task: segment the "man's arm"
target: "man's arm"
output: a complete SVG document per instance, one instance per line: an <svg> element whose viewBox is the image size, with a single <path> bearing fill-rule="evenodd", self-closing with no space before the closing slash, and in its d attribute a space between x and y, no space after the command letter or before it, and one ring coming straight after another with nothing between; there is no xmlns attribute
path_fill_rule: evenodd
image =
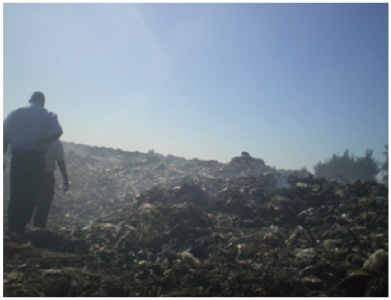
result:
<svg viewBox="0 0 391 300"><path fill-rule="evenodd" d="M52 136L46 139L46 141L48 145L59 139L63 133L62 131L60 132L59 133Z"/></svg>
<svg viewBox="0 0 391 300"><path fill-rule="evenodd" d="M3 155L5 154L7 150L11 140L12 134L12 116L14 115L13 111L12 113L10 113L4 121L3 124Z"/></svg>
<svg viewBox="0 0 391 300"><path fill-rule="evenodd" d="M56 134L51 135L47 138L42 139L36 142L39 148L40 149L44 149L50 144L59 139L63 133L63 132L62 128L58 121L57 116L57 115L53 113L49 113L48 118L48 132Z"/></svg>
<svg viewBox="0 0 391 300"><path fill-rule="evenodd" d="M38 140L37 143L39 149L44 149L50 144L59 139L63 133L62 134L62 130L61 132L50 137Z"/></svg>
<svg viewBox="0 0 391 300"><path fill-rule="evenodd" d="M57 163L60 171L62 175L64 181L63 183L63 187L64 191L67 191L69 189L69 185L67 172L64 160L58 160Z"/></svg>
<svg viewBox="0 0 391 300"><path fill-rule="evenodd" d="M7 151L10 141L10 139L4 137L3 140L3 157L4 155ZM6 166L4 156L3 159L3 173L6 169Z"/></svg>
<svg viewBox="0 0 391 300"><path fill-rule="evenodd" d="M10 141L11 140L5 137L3 139L3 155L5 154L8 148Z"/></svg>

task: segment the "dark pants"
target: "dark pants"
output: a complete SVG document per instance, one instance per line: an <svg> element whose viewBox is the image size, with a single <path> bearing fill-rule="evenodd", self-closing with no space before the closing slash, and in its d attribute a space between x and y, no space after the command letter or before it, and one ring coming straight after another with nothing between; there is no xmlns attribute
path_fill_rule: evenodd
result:
<svg viewBox="0 0 391 300"><path fill-rule="evenodd" d="M45 172L42 180L39 193L38 200L35 212L34 223L34 227L38 227L43 228L45 227L47 222L48 216L53 199L54 195L54 189L55 181L53 172Z"/></svg>
<svg viewBox="0 0 391 300"><path fill-rule="evenodd" d="M9 230L18 233L23 233L26 226L30 221L36 205L39 190L44 170L45 163L44 158L44 153L37 151L15 151L12 155L11 161L10 180L11 189L10 190L10 200L8 206L8 224Z"/></svg>

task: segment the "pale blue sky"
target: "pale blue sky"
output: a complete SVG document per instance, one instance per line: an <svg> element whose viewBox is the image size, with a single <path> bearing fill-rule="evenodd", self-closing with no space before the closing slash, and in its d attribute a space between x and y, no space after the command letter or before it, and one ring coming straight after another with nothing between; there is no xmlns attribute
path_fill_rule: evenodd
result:
<svg viewBox="0 0 391 300"><path fill-rule="evenodd" d="M374 149L376 158L383 160L384 145L388 142L388 4L268 4L264 3L242 4L130 4L7 4L3 4L3 84L4 91L3 118L14 108L25 105L33 91L40 90L47 96L47 108L57 113L64 130L63 140L79 143L145 152L152 149L165 155L171 154L188 158L213 159L224 162L246 150L255 157L263 158L267 164L279 168L294 169L306 167L311 170L316 163L348 149L357 156L362 156L367 148Z"/></svg>

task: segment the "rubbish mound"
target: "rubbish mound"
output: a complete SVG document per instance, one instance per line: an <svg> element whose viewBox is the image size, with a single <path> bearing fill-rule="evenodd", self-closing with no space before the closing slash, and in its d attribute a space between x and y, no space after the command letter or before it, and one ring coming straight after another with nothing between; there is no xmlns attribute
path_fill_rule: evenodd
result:
<svg viewBox="0 0 391 300"><path fill-rule="evenodd" d="M64 296L71 297L202 296L316 297L321 296L388 296L388 190L385 186L371 182L360 182L345 184L310 178L303 180L294 177L289 179L289 188L276 189L276 177L269 174L259 176L241 177L231 181L201 180L196 183L184 183L170 188L157 186L135 196L129 195L114 199L106 199L107 207L94 219L74 219L69 215L69 226L27 231L23 236L13 236L4 232L4 296L35 297L39 296L54 297ZM87 205L79 201L78 206Z"/></svg>

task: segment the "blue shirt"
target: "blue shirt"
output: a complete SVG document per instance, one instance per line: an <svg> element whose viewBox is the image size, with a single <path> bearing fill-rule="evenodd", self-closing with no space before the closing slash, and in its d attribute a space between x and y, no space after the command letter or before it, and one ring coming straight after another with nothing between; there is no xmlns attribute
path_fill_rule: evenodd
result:
<svg viewBox="0 0 391 300"><path fill-rule="evenodd" d="M39 150L37 144L40 139L44 139L63 132L55 114L48 111L40 105L32 102L29 106L23 107L15 110L10 113L4 121L3 126L3 137L10 140L11 153L17 150Z"/></svg>

